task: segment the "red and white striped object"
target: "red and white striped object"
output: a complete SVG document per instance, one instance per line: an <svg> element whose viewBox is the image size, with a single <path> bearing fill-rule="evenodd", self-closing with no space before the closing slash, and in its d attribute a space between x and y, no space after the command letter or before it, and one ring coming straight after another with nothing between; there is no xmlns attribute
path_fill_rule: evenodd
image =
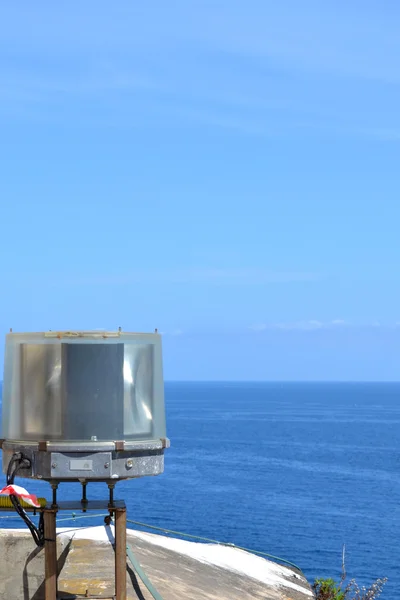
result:
<svg viewBox="0 0 400 600"><path fill-rule="evenodd" d="M40 508L40 505L38 501L36 496L28 493L26 489L20 486L16 485L9 485L0 490L0 495L13 495L17 496L23 500L30 505L34 507Z"/></svg>

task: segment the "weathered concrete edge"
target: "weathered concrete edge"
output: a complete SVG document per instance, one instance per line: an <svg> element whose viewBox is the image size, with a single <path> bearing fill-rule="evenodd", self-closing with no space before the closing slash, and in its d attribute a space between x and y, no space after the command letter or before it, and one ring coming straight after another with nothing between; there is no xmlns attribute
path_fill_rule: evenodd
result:
<svg viewBox="0 0 400 600"><path fill-rule="evenodd" d="M166 557L165 552L171 553L178 557L172 561L178 564L189 559L195 571L206 573L203 568L216 568L232 575L236 577L243 577L247 580L252 580L259 585L266 591L270 589L271 598L298 598L304 600L310 600L313 596L307 580L295 570L278 564L274 562L229 546L191 542L175 538L129 530L128 535L128 543L136 550L145 558L146 552L150 552L160 569L168 576L167 564L163 567L162 557ZM74 542L78 543L86 541L95 545L110 547L113 541L114 533L114 527L99 526L87 528L64 528L58 529L58 537L61 549ZM29 533L24 529L1 529L0 534L3 550L16 542L28 552L33 552L35 548ZM39 562L34 572L38 585L44 573L39 573ZM2 566L7 569L7 552Z"/></svg>

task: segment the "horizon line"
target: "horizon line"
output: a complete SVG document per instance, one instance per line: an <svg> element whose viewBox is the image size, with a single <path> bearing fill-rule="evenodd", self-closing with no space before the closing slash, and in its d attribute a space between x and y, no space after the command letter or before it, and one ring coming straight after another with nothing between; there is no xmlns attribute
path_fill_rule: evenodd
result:
<svg viewBox="0 0 400 600"><path fill-rule="evenodd" d="M317 384L321 383L328 384L369 384L367 383L376 384L400 384L400 379L389 379L385 380L375 379L325 379L164 379L164 383L258 383L263 384L268 383L291 384ZM0 380L0 384L3 384L3 380Z"/></svg>
<svg viewBox="0 0 400 600"><path fill-rule="evenodd" d="M400 379L389 379L385 380L373 379L366 380L356 379L311 379L230 379L164 379L164 383L282 383L286 384L313 383L344 384L355 384L376 383L380 384L393 383L400 384Z"/></svg>

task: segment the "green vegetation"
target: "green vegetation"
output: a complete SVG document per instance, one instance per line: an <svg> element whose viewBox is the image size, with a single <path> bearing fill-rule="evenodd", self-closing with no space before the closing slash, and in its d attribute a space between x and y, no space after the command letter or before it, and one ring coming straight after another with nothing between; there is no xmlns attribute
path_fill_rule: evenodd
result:
<svg viewBox="0 0 400 600"><path fill-rule="evenodd" d="M315 592L316 600L374 600L379 597L386 582L386 578L378 579L368 588L364 586L360 587L355 580L351 580L346 586L343 586L343 580L338 583L331 579L316 579L313 585L313 591Z"/></svg>
<svg viewBox="0 0 400 600"><path fill-rule="evenodd" d="M342 575L339 583L330 578L326 579L316 579L312 587L315 594L316 600L374 600L379 597L387 580L386 578L381 578L374 581L369 588L364 586L360 587L354 578L345 584L346 577L345 562L345 548L343 545L342 562Z"/></svg>

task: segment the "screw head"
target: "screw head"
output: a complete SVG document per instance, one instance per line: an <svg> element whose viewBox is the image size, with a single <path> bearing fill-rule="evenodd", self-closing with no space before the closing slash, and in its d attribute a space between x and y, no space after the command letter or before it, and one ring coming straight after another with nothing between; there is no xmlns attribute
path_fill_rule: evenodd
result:
<svg viewBox="0 0 400 600"><path fill-rule="evenodd" d="M107 461L104 465L104 468L109 468L109 464Z"/></svg>
<svg viewBox="0 0 400 600"><path fill-rule="evenodd" d="M51 466L52 466L53 470L54 469L57 467L57 463L55 462L53 462Z"/></svg>
<svg viewBox="0 0 400 600"><path fill-rule="evenodd" d="M127 469L131 469L133 466L133 459L128 459L126 462L126 467Z"/></svg>

